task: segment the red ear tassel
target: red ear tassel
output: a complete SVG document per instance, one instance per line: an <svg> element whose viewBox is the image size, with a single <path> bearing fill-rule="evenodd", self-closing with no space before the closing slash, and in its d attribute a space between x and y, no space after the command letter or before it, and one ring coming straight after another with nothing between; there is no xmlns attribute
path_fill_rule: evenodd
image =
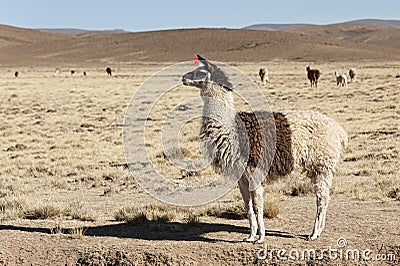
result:
<svg viewBox="0 0 400 266"><path fill-rule="evenodd" d="M194 60L194 64L197 65L199 64L199 60L197 54L196 54L193 56Z"/></svg>

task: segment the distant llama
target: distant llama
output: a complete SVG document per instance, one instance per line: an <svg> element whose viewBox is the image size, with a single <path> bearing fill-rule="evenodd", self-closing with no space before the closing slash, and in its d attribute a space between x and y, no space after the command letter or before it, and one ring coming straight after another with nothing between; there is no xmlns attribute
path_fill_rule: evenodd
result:
<svg viewBox="0 0 400 266"><path fill-rule="evenodd" d="M83 73L83 76L87 76L87 74L85 70Z"/></svg>
<svg viewBox="0 0 400 266"><path fill-rule="evenodd" d="M343 86L341 87L347 86L347 76L344 74L340 74L339 72L335 71L335 75L337 83L337 86Z"/></svg>
<svg viewBox="0 0 400 266"><path fill-rule="evenodd" d="M76 70L71 70L70 73L71 71L71 76L74 76L76 72L74 71Z"/></svg>
<svg viewBox="0 0 400 266"><path fill-rule="evenodd" d="M312 88L314 86L317 87L318 80L320 76L321 72L317 69L311 69L309 64L306 68L307 72L307 76L310 81L311 85Z"/></svg>
<svg viewBox="0 0 400 266"><path fill-rule="evenodd" d="M269 82L268 71L266 68L260 68L259 73L259 75L261 79L263 85L265 85L267 81L268 82Z"/></svg>
<svg viewBox="0 0 400 266"><path fill-rule="evenodd" d="M349 71L349 76L351 80L352 84L354 82L356 82L356 76L357 74L354 68L351 68Z"/></svg>
<svg viewBox="0 0 400 266"><path fill-rule="evenodd" d="M107 72L108 76L112 76L112 71L110 67L107 67L106 70L106 74Z"/></svg>
<svg viewBox="0 0 400 266"><path fill-rule="evenodd" d="M183 75L182 80L183 85L199 88L203 103L203 112L200 139L205 151L211 158L214 168L221 172L235 173L235 169L243 165L243 173L239 180L239 186L248 216L250 224L250 236L243 240L252 242L263 243L265 236L265 230L263 217L264 195L264 189L255 176L265 175L265 182L289 175L295 168L303 170L313 184L317 200L317 210L313 230L308 239L315 240L320 236L325 226L327 208L330 200L330 190L332 183L333 175L342 154L348 143L348 135L341 125L331 118L316 111L304 110L292 110L277 112L264 111L254 112L235 112L234 105L233 86L224 72L216 65L195 54L195 59L201 64L198 68ZM257 230L260 237L256 241ZM256 167L260 171L255 174ZM244 163L243 158L247 158Z"/></svg>
<svg viewBox="0 0 400 266"><path fill-rule="evenodd" d="M57 77L61 72L61 68L56 68L53 74L53 77Z"/></svg>
<svg viewBox="0 0 400 266"><path fill-rule="evenodd" d="M19 72L17 70L14 74L15 78L17 78L19 74Z"/></svg>

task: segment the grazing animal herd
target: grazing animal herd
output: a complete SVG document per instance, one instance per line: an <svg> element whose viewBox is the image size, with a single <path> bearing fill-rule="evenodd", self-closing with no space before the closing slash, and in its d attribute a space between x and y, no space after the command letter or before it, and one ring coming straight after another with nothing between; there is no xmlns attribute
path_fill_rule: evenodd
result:
<svg viewBox="0 0 400 266"><path fill-rule="evenodd" d="M187 86L192 86L198 88L204 103L200 139L206 153L211 157L214 168L219 172L231 174L239 173L239 186L247 213L250 225L250 236L244 241L263 243L265 236L265 229L263 217L264 197L264 183L280 177L288 176L295 169L301 169L313 184L317 201L317 211L312 232L309 236L310 241L318 238L324 229L327 209L330 199L330 190L335 169L340 160L341 156L348 144L348 135L342 126L330 117L315 111L307 110L293 110L274 112L263 110L256 112L235 112L234 107L233 87L224 72L217 66L198 55L194 57L202 64L197 69L182 76L182 83ZM314 83L318 72L314 71L311 77ZM262 181L258 179L260 175L266 178Z"/></svg>
<svg viewBox="0 0 400 266"><path fill-rule="evenodd" d="M310 82L310 86L313 87L318 87L318 79L319 79L321 75L321 71L317 69L311 69L310 65L309 64L306 68L307 73L307 77ZM335 76L337 84L337 86L347 86L347 76L344 74L339 74L339 72L335 71ZM265 85L267 81L268 82L269 82L268 71L265 67L259 69L259 74L262 84ZM350 68L349 73L350 78L352 83L357 81L356 80L356 72L354 68Z"/></svg>
<svg viewBox="0 0 400 266"><path fill-rule="evenodd" d="M57 77L60 74L62 69L59 67L55 69L53 73L53 77ZM107 67L106 70L106 72L108 76L112 76L112 69L109 67ZM72 77L75 76L76 72L74 69L71 69L70 72ZM17 78L19 76L19 72L17 70L14 74L15 78ZM85 71L83 71L83 76L87 76L87 72Z"/></svg>
<svg viewBox="0 0 400 266"><path fill-rule="evenodd" d="M311 69L309 64L306 68L307 73L307 77L310 82L310 87L318 87L318 80L321 76L321 72L317 69ZM268 82L270 82L268 68L263 67L259 69L259 76L263 85L264 85ZM347 85L347 76L344 74L339 74L339 72L335 71L335 75L337 86L342 86L342 87ZM350 68L349 72L349 76L352 83L356 81L356 72L354 68ZM57 77L61 72L61 68L56 68L53 73L53 77ZM105 70L108 76L112 76L112 70L109 66ZM73 68L70 71L72 77L75 76L76 72ZM13 75L17 78L19 74L18 70ZM83 76L87 77L87 72L83 70Z"/></svg>

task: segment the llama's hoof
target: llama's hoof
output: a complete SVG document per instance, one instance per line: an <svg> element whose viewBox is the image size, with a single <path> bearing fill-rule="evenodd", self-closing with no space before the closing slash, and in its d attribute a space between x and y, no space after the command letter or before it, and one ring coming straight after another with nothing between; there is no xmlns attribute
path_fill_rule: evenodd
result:
<svg viewBox="0 0 400 266"><path fill-rule="evenodd" d="M258 240L253 243L255 244L262 244L264 241L264 239L258 239Z"/></svg>
<svg viewBox="0 0 400 266"><path fill-rule="evenodd" d="M251 236L247 238L244 238L243 241L245 242L254 242L255 241L255 237Z"/></svg>
<svg viewBox="0 0 400 266"><path fill-rule="evenodd" d="M317 235L312 234L314 235L309 235L307 239L308 241L312 241L317 239L319 236Z"/></svg>

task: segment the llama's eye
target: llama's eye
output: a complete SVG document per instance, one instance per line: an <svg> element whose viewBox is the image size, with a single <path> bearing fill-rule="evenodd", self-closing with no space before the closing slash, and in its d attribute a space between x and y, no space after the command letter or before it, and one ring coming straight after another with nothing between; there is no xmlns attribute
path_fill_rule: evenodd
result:
<svg viewBox="0 0 400 266"><path fill-rule="evenodd" d="M202 72L196 72L195 74L195 78L204 78L206 75L206 73Z"/></svg>

